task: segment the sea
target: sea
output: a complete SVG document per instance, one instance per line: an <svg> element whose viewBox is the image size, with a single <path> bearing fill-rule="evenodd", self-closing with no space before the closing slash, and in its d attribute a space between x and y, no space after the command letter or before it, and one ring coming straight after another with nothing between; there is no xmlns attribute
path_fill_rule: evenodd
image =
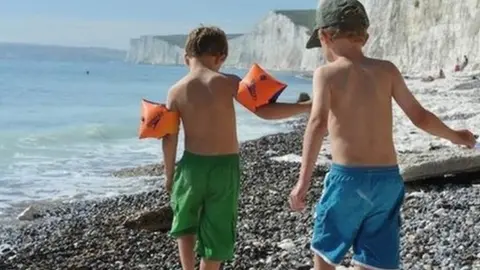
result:
<svg viewBox="0 0 480 270"><path fill-rule="evenodd" d="M49 48L47 53L33 53L28 50L37 50L36 46L25 46L20 52L2 53L0 46L0 216L14 214L23 207L34 202L65 201L101 198L150 190L160 183L144 178L114 178L111 173L119 169L161 162L161 141L152 139L139 140L137 134L140 118L140 104L142 98L160 102L165 100L169 87L186 73L187 69L182 66L138 65L124 62L122 57L102 57L80 49L57 53L61 49ZM269 121L260 119L237 104L236 108L239 140L243 141L260 137L270 133L284 132L287 126L284 121ZM297 77L292 73L270 72L278 79L289 85L278 100L294 102L300 92L311 93L311 81ZM248 70L226 69L222 71L244 76ZM177 151L182 151L182 137Z"/></svg>

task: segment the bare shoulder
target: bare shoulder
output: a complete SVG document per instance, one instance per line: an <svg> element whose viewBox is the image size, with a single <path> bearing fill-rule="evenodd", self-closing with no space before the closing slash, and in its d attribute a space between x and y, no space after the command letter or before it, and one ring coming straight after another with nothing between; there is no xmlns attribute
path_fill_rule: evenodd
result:
<svg viewBox="0 0 480 270"><path fill-rule="evenodd" d="M400 72L395 64L390 61L387 60L370 58L371 59L369 59L374 66L379 68L381 71L386 72L390 75L393 76L397 76L401 73Z"/></svg>
<svg viewBox="0 0 480 270"><path fill-rule="evenodd" d="M187 88L188 84L190 80L186 77L184 77L178 81L173 85L170 88L168 94L173 97L177 95L179 94L177 93Z"/></svg>
<svg viewBox="0 0 480 270"><path fill-rule="evenodd" d="M238 75L226 73L220 73L230 82L228 83L234 84L234 85L239 83L242 80Z"/></svg>
<svg viewBox="0 0 480 270"><path fill-rule="evenodd" d="M344 80L345 76L348 75L349 70L349 66L343 62L339 61L328 63L324 65L319 67L314 71L313 78L314 84L318 86L321 85L325 86L335 84L340 80Z"/></svg>
<svg viewBox="0 0 480 270"><path fill-rule="evenodd" d="M190 80L187 76L185 76L174 84L168 91L166 103L167 107L171 110L178 110L178 97L181 92L186 90Z"/></svg>
<svg viewBox="0 0 480 270"><path fill-rule="evenodd" d="M341 66L334 62L335 63L329 63L322 66L316 68L313 74L313 80L316 81L320 81L318 80L324 81L324 82L332 79L338 74L343 72Z"/></svg>
<svg viewBox="0 0 480 270"><path fill-rule="evenodd" d="M213 77L212 78L212 85L213 85L218 88L222 91L226 91L235 96L241 79L240 77L234 74L222 73L218 73Z"/></svg>
<svg viewBox="0 0 480 270"><path fill-rule="evenodd" d="M312 80L313 86L312 93L315 100L315 97L319 97L328 94L329 90L333 88L336 82L336 78L338 78L338 74L342 72L336 64L332 63L327 64L319 67L315 69Z"/></svg>

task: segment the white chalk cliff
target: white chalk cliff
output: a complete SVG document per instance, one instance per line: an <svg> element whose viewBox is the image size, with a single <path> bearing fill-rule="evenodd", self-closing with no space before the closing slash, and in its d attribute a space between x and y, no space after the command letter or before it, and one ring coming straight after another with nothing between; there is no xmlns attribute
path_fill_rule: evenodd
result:
<svg viewBox="0 0 480 270"><path fill-rule="evenodd" d="M134 63L160 64L169 65L178 65L183 63L183 49L177 45L170 43L163 39L159 36L142 36L142 37L130 40L130 47L127 53L126 61Z"/></svg>
<svg viewBox="0 0 480 270"><path fill-rule="evenodd" d="M471 61L465 70L478 69L480 60L480 0L411 0L407 1L389 0L363 0L362 2L365 6L370 17L371 25L369 32L371 37L366 46L367 55L389 59L394 62L405 72L412 72L430 70L437 70L441 68L452 70L456 62L456 57L463 61L463 55L467 55Z"/></svg>
<svg viewBox="0 0 480 270"><path fill-rule="evenodd" d="M389 0L362 0L371 19L370 38L365 49L367 55L392 60L403 72L423 72L441 69L452 70L458 57L462 62L464 54L469 57L470 62L466 69L478 69L480 64L480 0L411 0L407 1ZM294 70L312 70L322 61L318 49L306 50L305 45L314 22L314 10L270 11L251 31L241 36L229 39L231 52L226 65L241 68L248 68L254 61L269 69ZM158 37L147 36L132 40L127 60L138 63L167 64L183 64L183 50L180 46L165 41Z"/></svg>
<svg viewBox="0 0 480 270"><path fill-rule="evenodd" d="M306 50L305 45L309 37L309 26L313 25L314 9L310 10L290 10L270 12L250 31L243 35L233 34L228 36L230 51L226 66L241 68L248 68L255 62L259 62L264 68L279 70L313 70L321 59L318 50ZM172 42L170 36L143 36L137 39L132 39L126 60L135 63L162 64L183 64L183 44L176 39Z"/></svg>
<svg viewBox="0 0 480 270"><path fill-rule="evenodd" d="M130 46L126 58L127 62L147 64L174 65L184 65L184 45L188 35L174 35L154 36L146 35L139 38L130 39ZM239 36L239 34L227 34L227 38L231 39Z"/></svg>
<svg viewBox="0 0 480 270"><path fill-rule="evenodd" d="M247 34L230 40L230 54L226 63L229 66L233 66L239 68L248 68L255 62L268 69L281 70L313 70L318 64L321 59L318 49L306 50L305 45L309 38L310 29L307 25L303 25L293 21L287 12L277 11L279 12L271 12ZM314 10L306 10L309 14L299 14L296 16L313 16ZM313 24L313 20L312 22L307 24Z"/></svg>

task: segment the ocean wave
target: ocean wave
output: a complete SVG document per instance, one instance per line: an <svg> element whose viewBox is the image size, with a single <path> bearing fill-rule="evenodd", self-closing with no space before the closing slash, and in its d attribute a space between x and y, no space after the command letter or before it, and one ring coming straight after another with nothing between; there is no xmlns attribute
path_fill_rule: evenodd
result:
<svg viewBox="0 0 480 270"><path fill-rule="evenodd" d="M0 135L0 139L2 143L0 147L4 148L12 144L21 146L36 146L36 147L53 145L79 143L84 142L105 142L113 140L136 138L136 128L132 128L132 126L126 125L91 124L86 125L80 125L70 126L59 129L52 129L38 132L34 134L28 134L20 133L21 131L14 133L12 132Z"/></svg>

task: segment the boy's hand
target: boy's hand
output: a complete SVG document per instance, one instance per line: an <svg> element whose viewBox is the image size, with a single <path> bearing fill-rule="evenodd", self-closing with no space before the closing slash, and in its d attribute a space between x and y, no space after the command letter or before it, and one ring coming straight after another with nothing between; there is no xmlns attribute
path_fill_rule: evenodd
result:
<svg viewBox="0 0 480 270"><path fill-rule="evenodd" d="M291 192L290 194L289 201L290 206L292 210L297 211L301 211L306 207L305 200L309 187L309 184L305 184L299 181L295 186Z"/></svg>
<svg viewBox="0 0 480 270"><path fill-rule="evenodd" d="M169 195L170 194L171 194L173 184L173 180L171 179L169 180L165 179L165 189Z"/></svg>
<svg viewBox="0 0 480 270"><path fill-rule="evenodd" d="M473 133L468 130L458 130L456 131L455 132L456 136L454 140L452 140L452 143L459 145L464 145L468 147L469 148L474 148L476 143L475 135Z"/></svg>

